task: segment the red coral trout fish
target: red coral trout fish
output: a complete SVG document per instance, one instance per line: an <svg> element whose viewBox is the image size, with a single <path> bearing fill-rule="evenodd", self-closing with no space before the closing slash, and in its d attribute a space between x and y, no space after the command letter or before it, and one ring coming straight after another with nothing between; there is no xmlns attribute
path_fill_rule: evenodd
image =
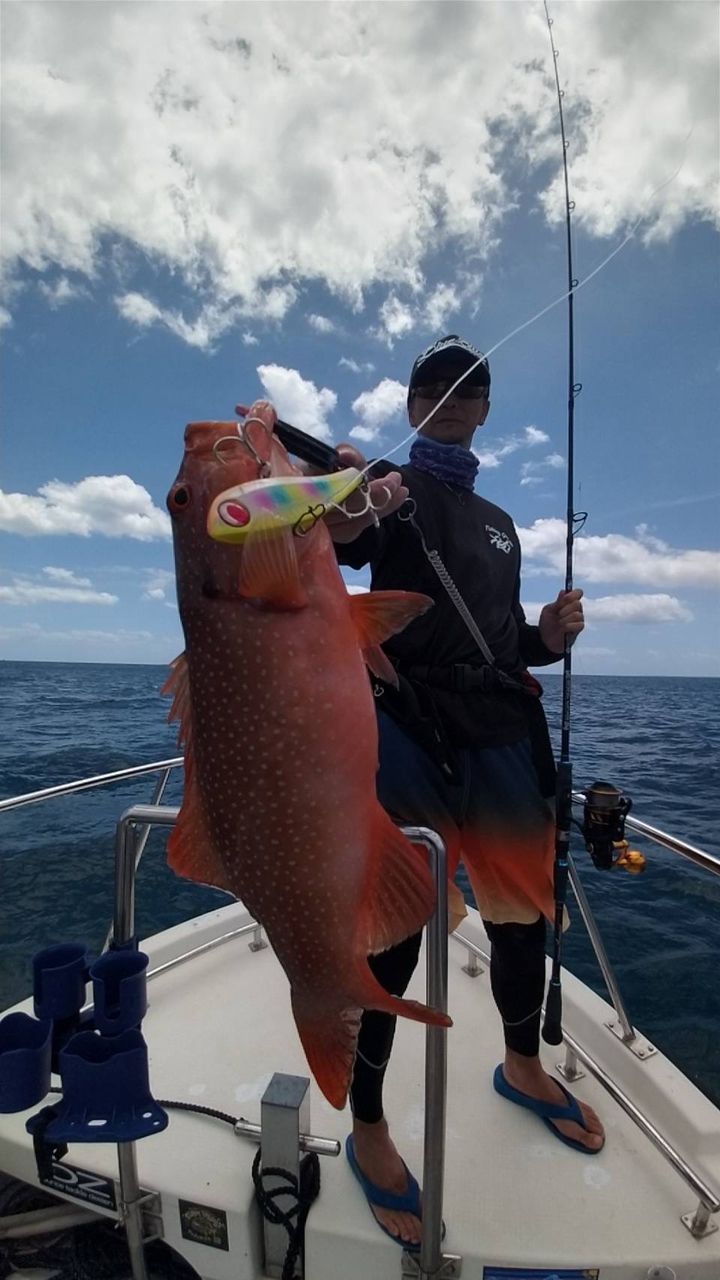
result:
<svg viewBox="0 0 720 1280"><path fill-rule="evenodd" d="M430 607L428 596L394 591L349 595L338 568L330 537L322 519L303 523L301 537L288 523L230 542L209 536L223 502L240 503L256 480L299 475L272 429L277 417L270 403L259 401L243 423L201 422L186 427L184 460L167 500L173 527L178 599L186 645L164 689L175 696L170 718L178 720L185 757L184 799L169 845L169 863L178 874L225 889L240 899L264 928L290 982L293 1013L308 1062L322 1092L339 1109L347 1099L362 1008L377 1009L427 1023L450 1025L450 1018L435 1009L387 994L372 974L366 959L419 930L434 910L435 888L423 853L409 843L377 802L375 784L378 755L376 718L366 666L388 675L381 642Z"/></svg>

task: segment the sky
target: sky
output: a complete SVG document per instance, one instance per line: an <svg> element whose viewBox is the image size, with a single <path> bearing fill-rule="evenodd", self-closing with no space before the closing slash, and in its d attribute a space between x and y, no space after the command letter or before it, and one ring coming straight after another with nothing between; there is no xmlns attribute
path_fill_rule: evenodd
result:
<svg viewBox="0 0 720 1280"><path fill-rule="evenodd" d="M21 2L2 5L2 362L0 480L0 659L166 663L182 650L166 495L178 468L187 421L234 418L234 404L267 396L283 418L329 442L350 440L370 456L407 460L406 381L415 355L442 334L459 333L490 353L493 404L474 442L480 463L477 490L513 515L523 552L522 599L531 622L563 585L567 470L567 277L560 135L548 30L540 2L222 3ZM578 674L720 676L720 454L717 405L720 400L718 4L704 2L557 0L551 6L565 114L573 219L575 293L575 509L588 515L575 544L575 583L585 590L587 627L572 657ZM368 572L346 572L349 585L366 585Z"/></svg>

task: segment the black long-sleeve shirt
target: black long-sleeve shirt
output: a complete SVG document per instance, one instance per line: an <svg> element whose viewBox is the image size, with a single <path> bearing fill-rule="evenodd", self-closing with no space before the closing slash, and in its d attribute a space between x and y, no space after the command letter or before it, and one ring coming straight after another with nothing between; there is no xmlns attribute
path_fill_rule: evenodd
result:
<svg viewBox="0 0 720 1280"><path fill-rule="evenodd" d="M415 518L429 548L438 552L501 670L516 677L528 666L541 666L558 661L560 655L549 650L541 640L538 627L527 623L520 601L520 544L509 514L477 494L450 486L409 464L399 468L417 508ZM385 652L402 668L417 664L440 669L462 664L479 667L485 662L471 634L428 561L416 531L396 513L363 532L354 542L336 547L339 562L356 569L371 564L373 590L399 589L423 592L434 600L436 606L384 643ZM490 746L515 742L528 733L528 698L524 694L501 691L490 693L475 689L462 693L434 686L431 698L451 742L457 746ZM383 461L373 467L373 476L384 475L393 468Z"/></svg>

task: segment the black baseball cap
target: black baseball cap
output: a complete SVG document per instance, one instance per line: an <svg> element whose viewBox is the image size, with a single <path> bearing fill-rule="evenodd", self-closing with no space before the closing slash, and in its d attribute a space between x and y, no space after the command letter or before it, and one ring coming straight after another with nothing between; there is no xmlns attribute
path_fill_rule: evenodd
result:
<svg viewBox="0 0 720 1280"><path fill-rule="evenodd" d="M412 367L408 389L409 394L419 387L426 386L451 377L456 378L477 364L466 380L469 384L490 389L489 363L483 353L458 335L452 334L440 339L418 356Z"/></svg>

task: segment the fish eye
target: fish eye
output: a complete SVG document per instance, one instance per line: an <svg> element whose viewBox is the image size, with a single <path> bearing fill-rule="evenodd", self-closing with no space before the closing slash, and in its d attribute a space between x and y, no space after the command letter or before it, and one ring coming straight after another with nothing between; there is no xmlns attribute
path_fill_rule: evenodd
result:
<svg viewBox="0 0 720 1280"><path fill-rule="evenodd" d="M181 511L189 506L191 501L191 493L188 487L184 484L177 484L170 492L168 496L167 503L168 507L171 512Z"/></svg>

